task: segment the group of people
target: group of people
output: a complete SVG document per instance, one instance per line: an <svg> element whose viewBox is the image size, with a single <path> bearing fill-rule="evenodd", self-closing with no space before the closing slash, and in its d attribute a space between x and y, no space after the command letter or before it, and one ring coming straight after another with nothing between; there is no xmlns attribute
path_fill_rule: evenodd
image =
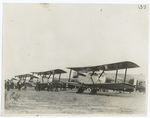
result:
<svg viewBox="0 0 150 118"><path fill-rule="evenodd" d="M12 81L11 82L8 78L7 82L5 79L5 88L8 92L10 89L16 89L17 87L18 91L22 91L23 89L26 90L26 87L25 82L18 81L16 84ZM50 91L54 92L52 91L58 92L58 88L60 88L60 90L63 90L61 89L66 90L66 86L64 85L65 86L60 85L59 87L59 82L49 82L47 83L45 88L47 88L48 93ZM37 80L36 85L36 89L35 87L36 91L41 91L41 90L43 86L39 80Z"/></svg>
<svg viewBox="0 0 150 118"><path fill-rule="evenodd" d="M19 81L18 80L17 85L12 81L8 79L7 82L5 79L5 88L8 92L10 89L14 89L18 88L19 92L22 88L25 89L26 89L25 82L21 83L23 82Z"/></svg>
<svg viewBox="0 0 150 118"><path fill-rule="evenodd" d="M25 82L21 83L23 82L19 81L18 80L17 85L18 91L22 91L23 89L26 90L27 86L26 88Z"/></svg>
<svg viewBox="0 0 150 118"><path fill-rule="evenodd" d="M13 81L10 81L8 78L7 82L5 79L5 88L8 92L10 89L15 89L15 86Z"/></svg>

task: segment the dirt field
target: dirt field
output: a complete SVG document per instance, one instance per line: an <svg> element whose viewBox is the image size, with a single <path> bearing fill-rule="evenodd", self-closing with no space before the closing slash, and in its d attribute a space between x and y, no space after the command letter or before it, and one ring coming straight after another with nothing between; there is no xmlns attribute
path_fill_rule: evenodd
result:
<svg viewBox="0 0 150 118"><path fill-rule="evenodd" d="M77 91L75 90L71 90L55 92L40 91L36 91L32 88L28 88L27 91L10 90L8 93L9 97L12 93L19 94L18 98L13 98L10 102L9 100L10 106L6 108L5 109L5 114L36 114L34 115L47 114L51 115L54 114L63 114L67 115L71 114L78 115L84 115L88 114L95 115L93 114L107 115L118 114L122 115L124 114L129 115L133 114L136 115L140 114L145 115L146 113L146 95L142 93L119 93L113 92L103 93L105 92L100 93L100 92L96 95L92 95L88 94L90 93L89 91L85 91L85 93L81 94L74 93Z"/></svg>

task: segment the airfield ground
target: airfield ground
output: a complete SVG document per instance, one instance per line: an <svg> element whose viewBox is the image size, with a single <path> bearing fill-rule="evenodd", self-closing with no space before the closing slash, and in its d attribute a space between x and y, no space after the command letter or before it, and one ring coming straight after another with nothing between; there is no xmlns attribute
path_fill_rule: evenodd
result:
<svg viewBox="0 0 150 118"><path fill-rule="evenodd" d="M35 91L34 88L29 88L25 91L11 90L7 94L10 95L14 92L18 94L19 94L19 96L15 102L15 100L11 100L10 105L9 107L5 108L5 114L10 114L8 115L15 114L25 114L32 115L30 114L38 115L42 114L55 115L53 114L62 115L60 114L68 115L72 114L73 115L86 115L90 114L92 115L96 114L103 115L113 115L118 114L122 115L124 114L129 115L133 114L134 115L143 114L141 115L146 115L146 94L140 93L119 93L113 92L103 93L105 92L100 93L100 92L96 95L92 95L88 94L91 92L87 91L84 91L86 92L82 94L78 94L77 95L76 90L70 90L55 92L39 91Z"/></svg>

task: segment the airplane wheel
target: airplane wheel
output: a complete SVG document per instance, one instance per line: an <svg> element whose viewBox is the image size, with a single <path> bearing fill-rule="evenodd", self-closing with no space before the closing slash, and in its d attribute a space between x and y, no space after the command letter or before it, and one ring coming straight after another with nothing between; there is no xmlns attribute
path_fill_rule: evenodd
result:
<svg viewBox="0 0 150 118"><path fill-rule="evenodd" d="M78 93L83 93L84 89L80 88L79 88L77 92Z"/></svg>
<svg viewBox="0 0 150 118"><path fill-rule="evenodd" d="M97 90L96 89L92 89L91 92L91 94L97 94Z"/></svg>
<svg viewBox="0 0 150 118"><path fill-rule="evenodd" d="M41 86L41 90L45 90L45 87Z"/></svg>

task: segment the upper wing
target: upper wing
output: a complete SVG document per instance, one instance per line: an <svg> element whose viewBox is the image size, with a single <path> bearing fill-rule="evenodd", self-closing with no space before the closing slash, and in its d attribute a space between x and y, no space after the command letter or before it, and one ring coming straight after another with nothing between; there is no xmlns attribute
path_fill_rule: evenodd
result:
<svg viewBox="0 0 150 118"><path fill-rule="evenodd" d="M67 72L61 69L56 69L54 70L46 71L48 74L48 72L56 74L68 73Z"/></svg>
<svg viewBox="0 0 150 118"><path fill-rule="evenodd" d="M32 78L38 78L38 77L31 75L29 76Z"/></svg>
<svg viewBox="0 0 150 118"><path fill-rule="evenodd" d="M30 74L23 74L21 75L17 75L14 77L24 78L28 77L35 78L39 78Z"/></svg>
<svg viewBox="0 0 150 118"><path fill-rule="evenodd" d="M44 75L57 74L67 73L67 72L61 69L54 69L56 70L52 70L40 72L32 72L33 74Z"/></svg>
<svg viewBox="0 0 150 118"><path fill-rule="evenodd" d="M140 67L138 65L132 62L128 61L126 61L122 62L115 63L100 65L96 66L82 67L68 67L66 68L71 69L75 71L85 72L92 71L97 71L102 70L109 71L118 69L133 68Z"/></svg>
<svg viewBox="0 0 150 118"><path fill-rule="evenodd" d="M136 86L126 83L102 83L98 84L95 84L87 85L92 88L94 87L95 88L101 88L114 90L125 91L132 91L135 87Z"/></svg>

